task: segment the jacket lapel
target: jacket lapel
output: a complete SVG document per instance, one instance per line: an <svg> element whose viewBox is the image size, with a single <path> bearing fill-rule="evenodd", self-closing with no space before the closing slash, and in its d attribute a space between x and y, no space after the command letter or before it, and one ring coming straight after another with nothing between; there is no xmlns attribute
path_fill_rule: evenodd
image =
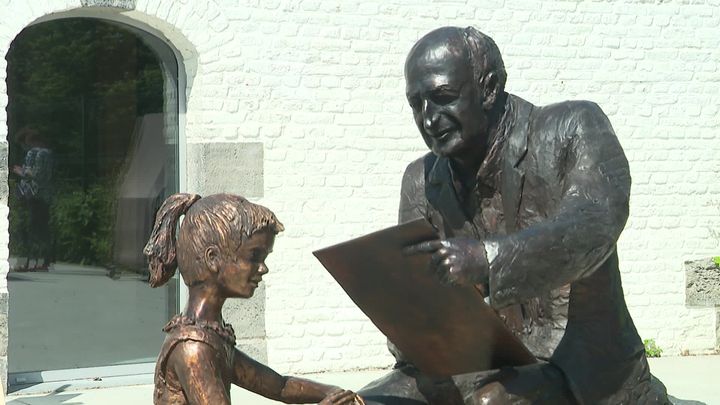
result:
<svg viewBox="0 0 720 405"><path fill-rule="evenodd" d="M448 159L443 157L437 157L431 153L425 160L426 179L427 179L425 190L427 200L436 209L440 212L446 224L454 229L461 229L466 220L464 212L455 192L452 182Z"/></svg>
<svg viewBox="0 0 720 405"><path fill-rule="evenodd" d="M511 121L508 129L509 133L505 142L501 187L501 191L506 230L510 233L518 230L518 213L521 200L525 174L524 169L520 164L527 153L527 144L528 128L533 105L518 97L509 95L514 117L509 117Z"/></svg>

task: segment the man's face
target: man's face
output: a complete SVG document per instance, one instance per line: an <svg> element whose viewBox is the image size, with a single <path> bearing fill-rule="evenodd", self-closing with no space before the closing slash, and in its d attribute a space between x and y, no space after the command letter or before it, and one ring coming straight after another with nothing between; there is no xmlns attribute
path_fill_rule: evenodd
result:
<svg viewBox="0 0 720 405"><path fill-rule="evenodd" d="M428 147L437 155L458 158L480 152L487 142L488 120L475 84L468 57L463 47L457 44L450 44L446 42L427 45L419 44L408 58L405 66L406 88L406 95L413 112L415 122Z"/></svg>

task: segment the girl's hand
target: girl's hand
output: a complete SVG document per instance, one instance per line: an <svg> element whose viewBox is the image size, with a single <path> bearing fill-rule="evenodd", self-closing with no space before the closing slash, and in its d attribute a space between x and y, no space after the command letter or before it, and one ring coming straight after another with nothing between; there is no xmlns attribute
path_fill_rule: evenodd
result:
<svg viewBox="0 0 720 405"><path fill-rule="evenodd" d="M340 389L329 394L318 404L321 405L365 405L365 404L361 397L352 391L348 390L344 390Z"/></svg>

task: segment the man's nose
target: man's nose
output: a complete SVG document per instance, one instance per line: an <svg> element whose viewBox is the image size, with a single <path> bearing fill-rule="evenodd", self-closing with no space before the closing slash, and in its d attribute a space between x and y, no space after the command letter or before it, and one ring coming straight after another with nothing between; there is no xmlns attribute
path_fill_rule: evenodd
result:
<svg viewBox="0 0 720 405"><path fill-rule="evenodd" d="M258 271L258 273L262 275L266 274L270 271L265 263L263 263L259 266Z"/></svg>
<svg viewBox="0 0 720 405"><path fill-rule="evenodd" d="M425 99L423 102L422 110L423 114L423 126L425 130L433 130L436 126L439 118L437 105L435 105L432 101Z"/></svg>

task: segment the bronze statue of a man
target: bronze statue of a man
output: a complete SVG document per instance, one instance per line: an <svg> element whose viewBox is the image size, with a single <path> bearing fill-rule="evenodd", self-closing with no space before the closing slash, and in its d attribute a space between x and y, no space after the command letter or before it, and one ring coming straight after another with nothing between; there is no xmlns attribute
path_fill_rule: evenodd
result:
<svg viewBox="0 0 720 405"><path fill-rule="evenodd" d="M669 404L663 384L651 378L642 343L625 304L615 244L627 220L631 179L626 157L605 114L591 101L569 101L540 107L505 92L506 73L501 55L493 39L472 28L444 27L431 32L415 43L405 63L406 93L417 127L431 152L409 164L403 177L399 217L401 224L422 216L437 228L442 238L412 246L409 253L432 253L431 267L446 283L478 285L488 294L490 304L541 361L535 365L484 372L437 381L422 374L390 344L398 362L394 371L360 391L367 403L400 404L422 403L605 404Z"/></svg>
<svg viewBox="0 0 720 405"><path fill-rule="evenodd" d="M236 348L234 330L222 319L222 306L227 298L250 298L268 270L265 261L273 249L275 235L283 230L283 226L269 209L252 203L239 196L228 194L217 194L202 198L194 194L175 194L167 199L158 211L152 234L144 250L150 262L150 286L156 287L164 284L174 275L178 265L184 281L189 287L189 298L184 313L176 316L163 328L167 335L156 364L154 400L155 405L230 405L230 385L234 384L269 398L287 403L314 403L344 405L362 404L362 399L350 391L300 378L283 376L266 366L254 360ZM176 239L176 231L181 215L185 216Z"/></svg>

